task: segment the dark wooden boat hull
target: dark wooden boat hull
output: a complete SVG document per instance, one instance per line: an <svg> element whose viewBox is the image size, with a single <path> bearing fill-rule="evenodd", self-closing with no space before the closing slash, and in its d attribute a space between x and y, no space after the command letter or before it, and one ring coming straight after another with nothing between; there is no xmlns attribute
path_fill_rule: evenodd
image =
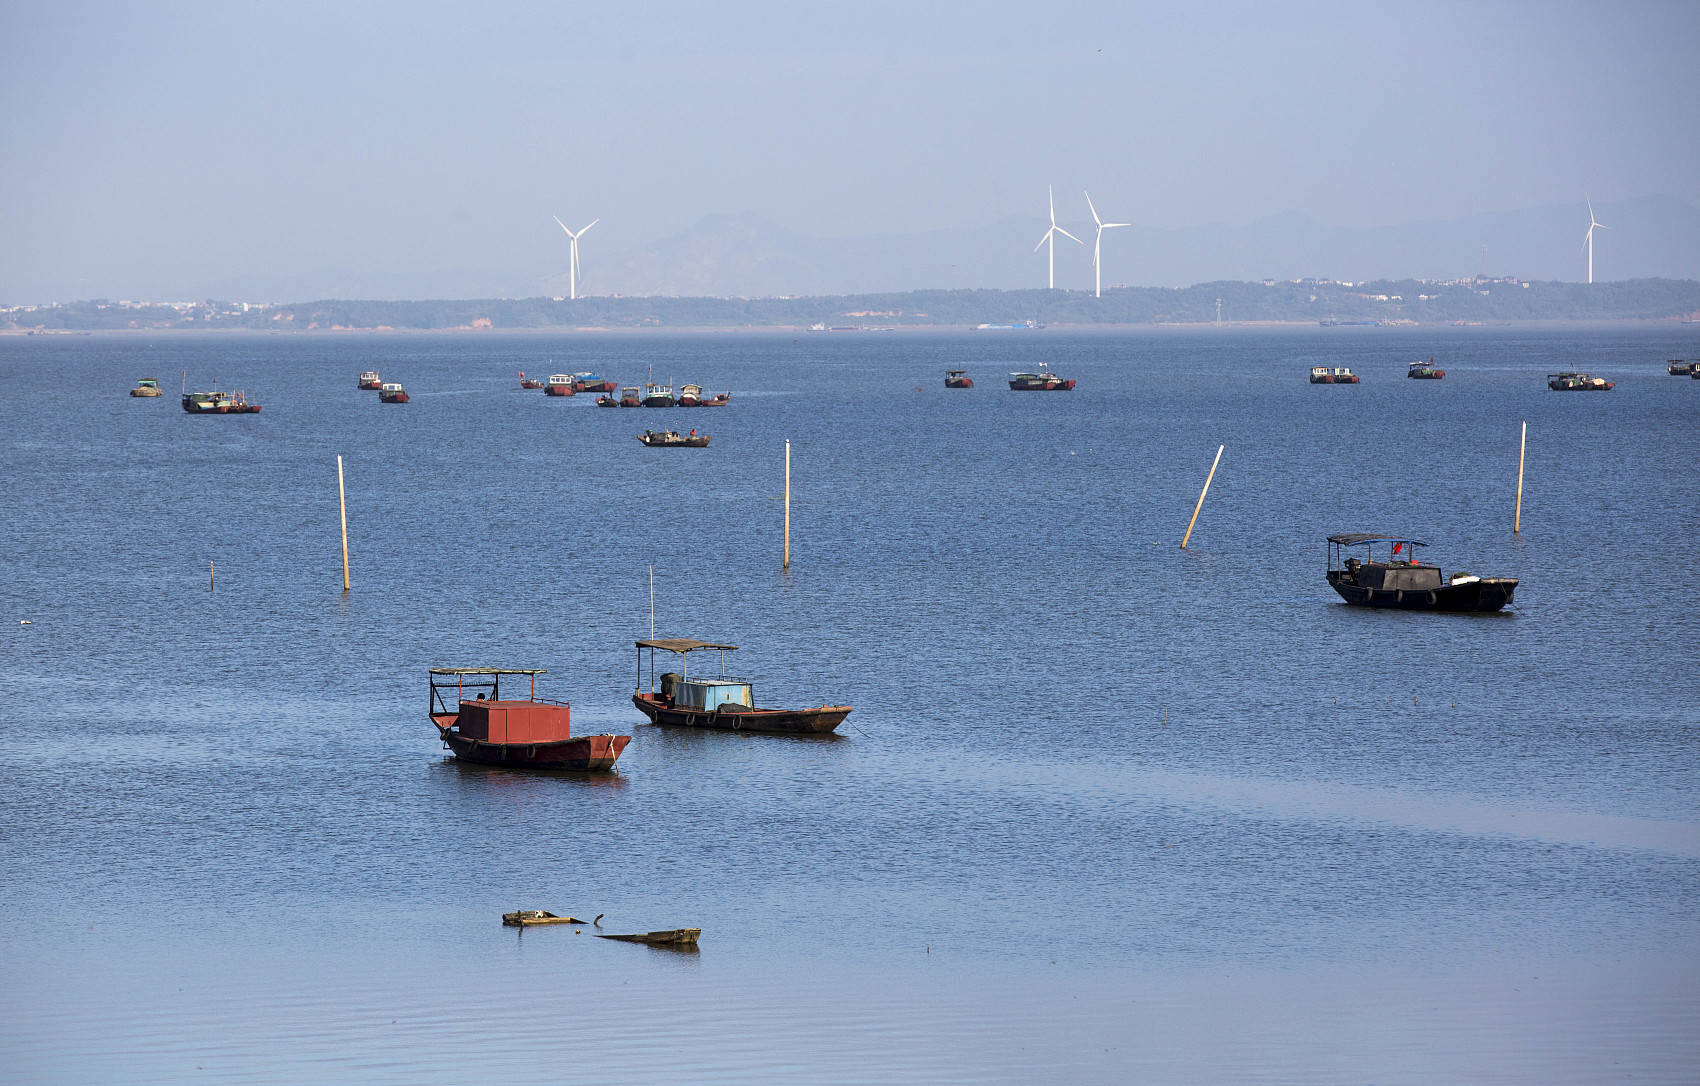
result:
<svg viewBox="0 0 1700 1086"><path fill-rule="evenodd" d="M442 731L442 740L458 759L479 764L515 768L581 770L610 770L630 740L631 736L595 735L542 743L493 743L469 738L450 731Z"/></svg>
<svg viewBox="0 0 1700 1086"><path fill-rule="evenodd" d="M1328 573L1329 583L1346 603L1357 606L1426 611L1461 612L1491 612L1499 610L1511 603L1518 580L1514 578L1482 578L1476 581L1459 584L1447 584L1432 590L1406 590L1374 589L1360 586L1342 577L1337 570Z"/></svg>
<svg viewBox="0 0 1700 1086"><path fill-rule="evenodd" d="M785 734L826 734L834 732L853 709L849 706L824 706L816 709L788 710L755 709L743 711L702 711L677 707L667 704L656 694L634 693L632 701L654 724L722 730Z"/></svg>
<svg viewBox="0 0 1700 1086"><path fill-rule="evenodd" d="M409 396L404 392L400 393L380 393L380 403L399 404L405 404L409 402Z"/></svg>
<svg viewBox="0 0 1700 1086"><path fill-rule="evenodd" d="M1413 371L1408 373L1408 377L1412 379L1424 379L1435 380L1444 379L1446 373L1442 370L1424 371Z"/></svg>
<svg viewBox="0 0 1700 1086"><path fill-rule="evenodd" d="M700 448L707 447L710 441L710 435L699 435L667 439L662 435L639 435L638 440L649 447L672 448Z"/></svg>
<svg viewBox="0 0 1700 1086"><path fill-rule="evenodd" d="M519 383L521 388L527 390L535 390L545 388L544 384L540 381L523 380Z"/></svg>
<svg viewBox="0 0 1700 1086"><path fill-rule="evenodd" d="M969 378L946 378L945 385L946 389L967 388L973 388L973 381Z"/></svg>
<svg viewBox="0 0 1700 1086"><path fill-rule="evenodd" d="M699 928L689 928L631 934L613 934L593 933L599 938L617 941L640 943L652 946L669 947L696 947L701 931Z"/></svg>
<svg viewBox="0 0 1700 1086"><path fill-rule="evenodd" d="M545 389L546 395L553 396L570 396L575 395L575 389L569 385L550 385Z"/></svg>

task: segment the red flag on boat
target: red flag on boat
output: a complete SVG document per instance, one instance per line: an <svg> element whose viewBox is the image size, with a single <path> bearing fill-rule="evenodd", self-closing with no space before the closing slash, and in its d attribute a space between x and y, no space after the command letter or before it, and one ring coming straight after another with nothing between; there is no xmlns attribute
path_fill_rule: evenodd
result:
<svg viewBox="0 0 1700 1086"><path fill-rule="evenodd" d="M1394 542L1391 553L1398 554L1402 551L1403 544L1399 542Z"/></svg>

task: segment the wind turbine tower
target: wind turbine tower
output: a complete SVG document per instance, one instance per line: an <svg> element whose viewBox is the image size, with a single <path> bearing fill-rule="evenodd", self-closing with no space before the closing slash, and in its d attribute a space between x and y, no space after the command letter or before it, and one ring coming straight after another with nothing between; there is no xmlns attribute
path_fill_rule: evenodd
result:
<svg viewBox="0 0 1700 1086"><path fill-rule="evenodd" d="M579 275L579 265L578 242L581 236L600 221L599 217L575 233L570 229L557 217L552 216L570 240L569 294L571 299L576 300L576 281Z"/></svg>
<svg viewBox="0 0 1700 1086"><path fill-rule="evenodd" d="M1093 260L1095 272L1095 297L1101 298L1101 245L1102 233L1107 229L1129 226L1133 224L1115 222L1111 223L1106 223L1101 220L1098 215L1088 193L1083 191L1097 227L1097 232L1094 249Z"/></svg>
<svg viewBox="0 0 1700 1086"><path fill-rule="evenodd" d="M1050 228L1035 247L1035 253L1049 241L1051 247L1049 255L1049 289L1054 289L1054 249L1055 235L1060 234L1079 244L1084 244L1080 240L1058 226L1055 221L1054 204L1054 193L1048 185L1048 192L1050 203Z"/></svg>
<svg viewBox="0 0 1700 1086"><path fill-rule="evenodd" d="M1591 202L1585 195L1585 201L1588 207L1590 222L1585 238L1585 246L1587 250L1588 266L1588 283L1592 285L1594 281L1593 274L1593 234L1595 229L1608 229L1604 224L1598 223L1592 210Z"/></svg>

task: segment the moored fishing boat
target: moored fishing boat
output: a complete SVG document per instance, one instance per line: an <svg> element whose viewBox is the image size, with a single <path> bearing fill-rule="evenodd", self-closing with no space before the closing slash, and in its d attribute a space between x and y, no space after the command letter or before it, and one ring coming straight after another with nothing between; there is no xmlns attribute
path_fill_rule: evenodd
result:
<svg viewBox="0 0 1700 1086"><path fill-rule="evenodd" d="M613 393L618 391L617 382L606 378L600 374L590 371L585 371L572 374L574 393Z"/></svg>
<svg viewBox="0 0 1700 1086"><path fill-rule="evenodd" d="M852 710L852 706L830 706L802 709L771 709L755 707L751 680L724 675L724 652L736 650L736 646L682 638L638 640L638 684L631 700L654 724L771 733L824 735L832 733ZM716 678L690 677L688 671L689 653L707 650L721 653L721 674ZM681 672L661 674L658 690L654 673L654 653L657 649L680 656ZM642 690L644 650L649 650L651 691Z"/></svg>
<svg viewBox="0 0 1700 1086"><path fill-rule="evenodd" d="M634 408L643 406L640 390L636 387L629 386L621 389L617 406Z"/></svg>
<svg viewBox="0 0 1700 1086"><path fill-rule="evenodd" d="M520 379L520 388L528 390L535 390L544 388L544 381L531 377L527 377L524 371L519 371L518 375Z"/></svg>
<svg viewBox="0 0 1700 1086"><path fill-rule="evenodd" d="M1077 382L1073 379L1064 379L1049 371L1048 367L1042 365L1037 372L1021 372L1011 373L1009 384L1010 390L1021 391L1049 391L1056 390L1063 391L1072 390Z"/></svg>
<svg viewBox="0 0 1700 1086"><path fill-rule="evenodd" d="M683 384L680 389L676 406L685 407L724 406L729 400L729 393L707 394L700 384Z"/></svg>
<svg viewBox="0 0 1700 1086"><path fill-rule="evenodd" d="M1614 388L1615 383L1589 374L1571 371L1549 374L1548 388L1555 391L1606 391Z"/></svg>
<svg viewBox="0 0 1700 1086"><path fill-rule="evenodd" d="M400 383L390 382L381 386L379 399L381 403L404 404L409 402L409 397Z"/></svg>
<svg viewBox="0 0 1700 1086"><path fill-rule="evenodd" d="M1694 361L1679 359L1669 359L1667 363L1667 374L1673 376L1697 376L1696 370L1700 370L1700 361Z"/></svg>
<svg viewBox="0 0 1700 1086"><path fill-rule="evenodd" d="M1516 578L1482 577L1457 570L1447 577L1439 567L1421 564L1414 551L1428 545L1422 541L1369 533L1349 533L1329 536L1328 582L1346 603L1358 606L1452 612L1496 612L1511 602L1518 583ZM1366 558L1345 558L1346 547L1366 547ZM1387 546L1386 559L1377 562L1375 548L1381 545Z"/></svg>
<svg viewBox="0 0 1700 1086"><path fill-rule="evenodd" d="M973 381L964 370L949 370L944 382L947 389L960 389L973 387Z"/></svg>
<svg viewBox="0 0 1700 1086"><path fill-rule="evenodd" d="M571 732L570 703L538 698L535 693L536 677L546 673L544 669L473 668L430 668L428 714L445 746L460 760L488 765L538 769L610 770L632 737L606 734L574 737ZM524 698L503 698L499 688L503 676L525 676L531 680ZM466 692L477 692L474 699L465 699Z"/></svg>
<svg viewBox="0 0 1700 1086"><path fill-rule="evenodd" d="M1445 371L1436 366L1433 356L1426 362L1413 362L1409 364L1408 377L1414 379L1444 379Z"/></svg>
<svg viewBox="0 0 1700 1086"><path fill-rule="evenodd" d="M707 447L710 441L710 435L700 435L693 428L687 436L674 430L659 431L647 431L637 439L648 447L689 447L696 448Z"/></svg>
<svg viewBox="0 0 1700 1086"><path fill-rule="evenodd" d="M651 383L644 385L644 392L641 402L643 407L658 408L668 408L676 406L677 402L670 385L665 385Z"/></svg>
<svg viewBox="0 0 1700 1086"><path fill-rule="evenodd" d="M197 415L258 413L262 408L259 404L247 401L244 391L222 392L216 389L216 378L211 392L182 392L181 403L184 412Z"/></svg>
<svg viewBox="0 0 1700 1086"><path fill-rule="evenodd" d="M378 371L364 371L358 376L357 385L358 390L380 390L382 382Z"/></svg>
<svg viewBox="0 0 1700 1086"><path fill-rule="evenodd" d="M163 391L159 388L157 380L152 378L142 378L137 381L135 387L128 391L131 397L152 398L163 396Z"/></svg>
<svg viewBox="0 0 1700 1086"><path fill-rule="evenodd" d="M1310 368L1309 379L1310 383L1329 384L1359 384L1359 377L1347 367L1328 367L1318 366Z"/></svg>
<svg viewBox="0 0 1700 1086"><path fill-rule="evenodd" d="M548 377L545 389L546 396L571 396L575 394L572 375L567 374L555 374Z"/></svg>

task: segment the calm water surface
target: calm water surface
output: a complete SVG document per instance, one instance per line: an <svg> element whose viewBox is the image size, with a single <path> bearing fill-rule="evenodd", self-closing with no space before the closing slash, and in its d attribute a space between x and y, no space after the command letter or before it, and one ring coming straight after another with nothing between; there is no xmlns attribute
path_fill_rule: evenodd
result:
<svg viewBox="0 0 1700 1086"><path fill-rule="evenodd" d="M1330 330L1112 334L0 338L0 466L10 487L0 525L0 688L12 717L0 754L0 859L7 877L0 964L0 1079L23 1082L1676 1082L1700 1067L1700 624L1689 552L1700 529L1700 382L1666 377L1665 358L1700 356L1694 335L1671 330ZM615 774L599 777L512 774L449 761L424 715L427 667L547 667L540 692L572 699L576 728L635 735ZM855 704L835 740L684 733L649 727L629 705L654 566L656 633L728 641L764 704ZM1420 534L1443 567L1522 578L1513 609L1491 617L1392 614L1345 608L1324 582L1325 534L1355 529ZM726 410L614 411L519 390L514 373L596 369L635 384L654 375L733 391ZM702 926L701 952L687 956L497 921L518 906L604 917L605 931ZM175 390L185 368L191 387L245 388L261 415L203 419L123 392L142 375ZM1068 395L1012 395L1003 375L1045 361L1081 383ZM661 424L709 431L709 450L647 450L634 435ZM1543 375L1570 367L1616 379L1608 395L1550 394ZM336 455L346 460L353 592L341 593ZM413 403L386 407L353 384L366 367L405 382ZM784 440L793 451L792 566L780 571ZM1227 447L1188 551L1177 547L1218 444ZM1510 533L1521 422L1530 433L1521 538ZM1361 386L1308 386L1309 365L1351 365ZM1433 353L1446 380L1406 381L1405 364ZM969 368L980 387L946 393L944 369Z"/></svg>

